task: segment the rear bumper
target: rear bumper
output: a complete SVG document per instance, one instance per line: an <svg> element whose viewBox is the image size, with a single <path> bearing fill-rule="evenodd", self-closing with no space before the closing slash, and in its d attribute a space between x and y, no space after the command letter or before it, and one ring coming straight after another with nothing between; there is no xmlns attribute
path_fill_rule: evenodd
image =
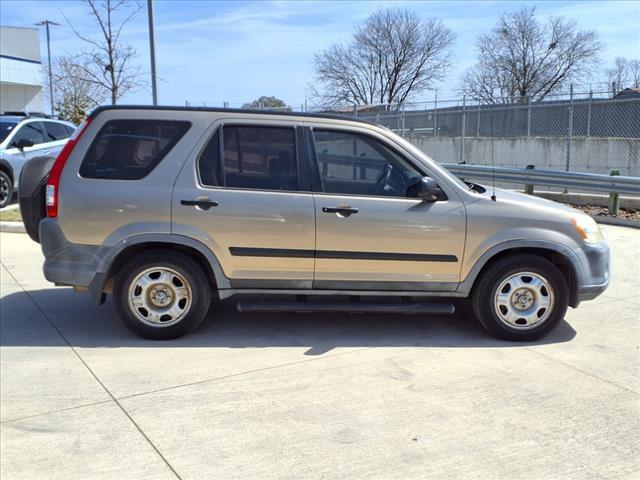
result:
<svg viewBox="0 0 640 480"><path fill-rule="evenodd" d="M103 259L108 251L106 247L72 244L65 237L56 219L44 218L39 225L39 232L42 251L45 257L43 272L46 279L58 285L63 285L87 287L96 300L101 301L102 291L94 292L91 287L98 274Z"/></svg>

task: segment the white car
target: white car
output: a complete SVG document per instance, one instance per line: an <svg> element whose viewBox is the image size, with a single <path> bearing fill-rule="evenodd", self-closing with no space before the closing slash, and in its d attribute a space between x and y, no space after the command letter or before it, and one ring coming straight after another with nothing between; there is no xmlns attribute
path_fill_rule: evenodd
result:
<svg viewBox="0 0 640 480"><path fill-rule="evenodd" d="M8 204L19 187L18 182L21 171L24 165L29 159L39 156L57 156L68 139L76 128L72 123L40 117L11 115L0 115L0 209Z"/></svg>

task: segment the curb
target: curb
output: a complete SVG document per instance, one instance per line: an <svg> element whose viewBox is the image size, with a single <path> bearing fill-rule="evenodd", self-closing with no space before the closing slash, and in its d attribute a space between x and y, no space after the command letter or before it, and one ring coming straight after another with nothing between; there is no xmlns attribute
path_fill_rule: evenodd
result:
<svg viewBox="0 0 640 480"><path fill-rule="evenodd" d="M640 229L640 222L632 220L618 218L605 216L601 215L592 215L592 218L598 223L609 225L619 226Z"/></svg>
<svg viewBox="0 0 640 480"><path fill-rule="evenodd" d="M10 233L26 233L26 231L23 222L14 222L0 221L0 231Z"/></svg>

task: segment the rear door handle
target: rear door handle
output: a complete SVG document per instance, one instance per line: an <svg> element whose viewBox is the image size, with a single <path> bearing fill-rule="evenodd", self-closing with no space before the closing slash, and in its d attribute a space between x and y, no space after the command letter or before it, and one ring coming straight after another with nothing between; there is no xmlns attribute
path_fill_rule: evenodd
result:
<svg viewBox="0 0 640 480"><path fill-rule="evenodd" d="M218 202L210 200L181 200L181 205L188 206L194 206L198 207L203 210L208 210L209 208L218 206Z"/></svg>
<svg viewBox="0 0 640 480"><path fill-rule="evenodd" d="M350 216L350 215L358 213L359 209L347 206L339 206L337 207L323 207L322 210L325 213L336 213L342 215L346 217Z"/></svg>

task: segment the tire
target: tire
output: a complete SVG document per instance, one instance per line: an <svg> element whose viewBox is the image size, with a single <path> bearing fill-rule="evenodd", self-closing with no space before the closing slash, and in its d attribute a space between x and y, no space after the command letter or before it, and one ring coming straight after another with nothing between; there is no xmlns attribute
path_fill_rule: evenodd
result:
<svg viewBox="0 0 640 480"><path fill-rule="evenodd" d="M514 341L533 341L541 338L549 332L563 319L568 307L568 287L565 278L555 265L543 258L536 255L525 254L506 257L498 261L482 274L474 288L472 296L473 309L479 321L488 332L500 339Z"/></svg>
<svg viewBox="0 0 640 480"><path fill-rule="evenodd" d="M123 324L133 332L147 339L166 340L178 338L195 329L202 321L206 315L211 301L211 286L200 265L191 258L181 253L167 250L154 250L136 256L123 266L115 278L113 294L114 305Z"/></svg>
<svg viewBox="0 0 640 480"><path fill-rule="evenodd" d="M8 174L4 171L0 170L0 208L4 208L11 201L13 197L13 183L10 178Z"/></svg>

